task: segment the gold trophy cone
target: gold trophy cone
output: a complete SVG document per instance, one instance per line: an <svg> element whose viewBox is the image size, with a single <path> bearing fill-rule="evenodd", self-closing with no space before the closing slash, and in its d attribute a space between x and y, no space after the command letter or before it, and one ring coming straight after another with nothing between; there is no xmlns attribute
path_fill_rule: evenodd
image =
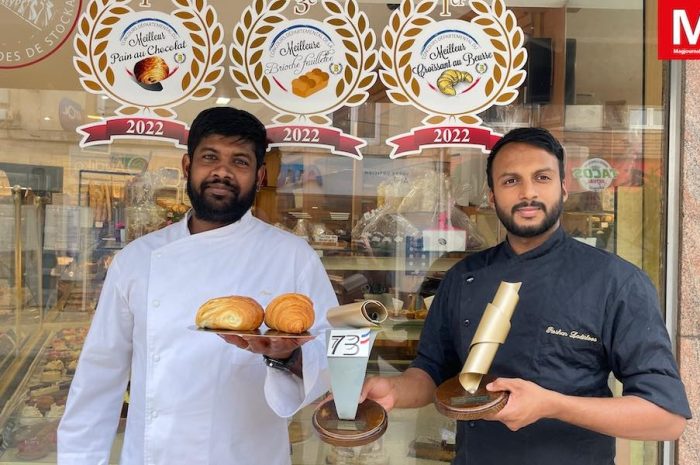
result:
<svg viewBox="0 0 700 465"><path fill-rule="evenodd" d="M510 321L519 299L518 291L522 283L501 282L493 301L488 304L471 342L467 359L459 375L444 382L436 389L435 402L437 410L445 416L459 420L470 420L479 419L499 411L504 407L508 399L508 392L490 392L484 387L495 378L488 373L499 346L504 343L511 326Z"/></svg>

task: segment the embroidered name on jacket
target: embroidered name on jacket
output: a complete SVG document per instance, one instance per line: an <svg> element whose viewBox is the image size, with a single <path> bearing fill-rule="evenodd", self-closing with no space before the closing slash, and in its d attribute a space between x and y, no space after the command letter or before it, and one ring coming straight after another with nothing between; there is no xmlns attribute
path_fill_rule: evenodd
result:
<svg viewBox="0 0 700 465"><path fill-rule="evenodd" d="M546 333L558 336L587 341L592 342L598 342L597 338L588 334L579 332L574 330L570 331L566 331L552 326L547 326Z"/></svg>

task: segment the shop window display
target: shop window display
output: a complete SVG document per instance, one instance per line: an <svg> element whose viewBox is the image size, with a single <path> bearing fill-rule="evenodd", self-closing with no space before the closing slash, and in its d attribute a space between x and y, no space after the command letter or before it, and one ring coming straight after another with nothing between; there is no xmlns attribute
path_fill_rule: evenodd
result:
<svg viewBox="0 0 700 465"><path fill-rule="evenodd" d="M75 76L64 91L49 90L57 87L31 87L3 70L0 130L0 423L0 463L51 463L55 456L55 430L83 339L112 256L130 241L181 218L189 207L179 163L183 151L166 144L119 141L103 153L78 150L76 134L44 119L42 112L67 95L89 115L110 110L110 104L76 89ZM268 152L266 184L261 187L254 209L256 216L306 239L321 257L341 304L369 298L380 300L391 312L370 356L369 372L386 374L405 370L415 354L422 324L443 274L463 256L501 242L506 234L486 199L485 154L478 149L428 149L417 155L391 160L384 140L411 127L422 115L389 102L381 85L376 85L369 102L356 110L342 109L333 114L335 125L367 141L362 161L314 151L279 149ZM530 48L538 61L530 69L530 81L541 85L522 88L522 97L508 107L495 107L482 115L486 125L502 133L517 126L545 126L560 138L567 151L566 181L570 191L562 222L568 233L582 241L617 254L643 268L660 289L662 285L663 207L666 180L662 94L663 66L643 62L644 43L640 42L645 10L514 7L519 24L531 39ZM293 464L448 463L454 455L454 425L429 407L413 411L392 411L386 436L372 446L344 449L323 445L309 427L312 408L302 411L289 422ZM657 443L618 441L618 465L658 465ZM230 18L241 17L228 3L210 1ZM215 104L213 100L192 103L191 113ZM254 112L260 109L238 100L231 103ZM18 220L22 242L19 250L14 237ZM608 66L597 64L599 56L612 57ZM550 78L535 81L539 72Z"/></svg>

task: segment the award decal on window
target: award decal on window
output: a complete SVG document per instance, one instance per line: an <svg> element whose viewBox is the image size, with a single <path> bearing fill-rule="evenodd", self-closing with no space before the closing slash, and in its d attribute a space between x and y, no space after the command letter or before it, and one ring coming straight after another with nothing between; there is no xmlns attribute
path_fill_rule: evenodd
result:
<svg viewBox="0 0 700 465"><path fill-rule="evenodd" d="M83 0L47 0L35 1L19 0L1 0L0 5L4 20L0 32L0 69L12 69L30 66L49 57L65 44L72 34L77 23L83 4Z"/></svg>
<svg viewBox="0 0 700 465"><path fill-rule="evenodd" d="M315 411L313 417L313 425L323 441L333 445L349 447L367 444L381 437L386 430L388 423L388 416L384 408L374 401L368 399L358 405L370 352L378 331L378 326L387 318L388 312L381 302L372 300L336 307L328 311L328 320L334 328L326 331L327 354L333 398L322 402Z"/></svg>
<svg viewBox="0 0 700 465"><path fill-rule="evenodd" d="M438 411L448 417L460 420L469 420L478 419L501 410L508 400L508 392L493 392L486 390L485 386L494 379L488 373L498 349L505 341L511 326L510 321L519 299L518 291L522 283L501 282L493 301L487 305L470 345L467 359L459 375L446 381L439 386L435 396L435 404Z"/></svg>
<svg viewBox="0 0 700 465"><path fill-rule="evenodd" d="M380 78L387 88L388 97L397 105L411 105L428 115L422 120L423 126L415 127L409 132L391 137L386 141L392 148L391 159L419 152L424 148L467 146L478 146L488 151L501 136L480 125L483 120L477 115L494 105L507 105L514 101L527 73L522 69L526 62L527 52L523 46L524 36L513 13L505 8L503 0L494 0L492 4L479 0L470 0L469 4L476 16L470 21L459 19L435 20L429 15L440 2L428 0L415 4L413 0L404 0L392 14L382 36ZM440 16L450 16L448 0L444 0Z"/></svg>
<svg viewBox="0 0 700 465"><path fill-rule="evenodd" d="M86 91L114 100L119 104L115 111L117 117L105 117L100 122L79 126L76 131L83 136L80 147L109 143L116 138L155 139L171 141L185 148L188 129L185 123L175 120L176 113L172 108L189 100L202 100L211 96L224 71L221 63L225 57L226 48L222 43L224 34L214 9L204 0L172 0L177 9L171 13L153 10L148 1L136 2L140 12L130 8L131 0L104 1L92 0L81 17L74 40L74 65L80 76L80 82Z"/></svg>
<svg viewBox="0 0 700 465"><path fill-rule="evenodd" d="M367 90L376 80L374 69L377 63L374 33L365 14L360 10L355 0L348 0L343 4L335 0L325 0L317 2L297 2L292 9L290 0L255 0L243 13L240 21L234 28L230 56L232 61L231 76L238 86L236 91L245 101L262 103L276 112L273 124L267 127L272 146L301 146L327 148L336 154L361 159L360 148L367 144L364 140L350 135L332 126L332 120L328 115L343 106L358 106L368 98ZM306 17L312 8L324 8L324 12L318 12L326 18L322 21ZM289 8L299 18L291 19L283 13Z"/></svg>

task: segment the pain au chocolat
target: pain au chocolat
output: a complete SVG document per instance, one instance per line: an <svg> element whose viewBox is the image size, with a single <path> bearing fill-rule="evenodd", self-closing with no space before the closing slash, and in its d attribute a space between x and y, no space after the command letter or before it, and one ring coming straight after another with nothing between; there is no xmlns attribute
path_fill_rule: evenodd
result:
<svg viewBox="0 0 700 465"><path fill-rule="evenodd" d="M313 325L315 316L313 307L313 303L307 296L296 293L286 293L276 297L266 306L264 321L268 327L282 332L298 334L305 332Z"/></svg>
<svg viewBox="0 0 700 465"><path fill-rule="evenodd" d="M198 327L202 328L247 331L255 330L262 324L264 317L264 311L261 305L253 298L241 296L225 296L211 299L204 303L197 312L195 322Z"/></svg>
<svg viewBox="0 0 700 465"><path fill-rule="evenodd" d="M169 76L169 68L165 60L158 56L151 56L141 60L134 65L134 75L137 81L144 84L154 84L163 80Z"/></svg>

